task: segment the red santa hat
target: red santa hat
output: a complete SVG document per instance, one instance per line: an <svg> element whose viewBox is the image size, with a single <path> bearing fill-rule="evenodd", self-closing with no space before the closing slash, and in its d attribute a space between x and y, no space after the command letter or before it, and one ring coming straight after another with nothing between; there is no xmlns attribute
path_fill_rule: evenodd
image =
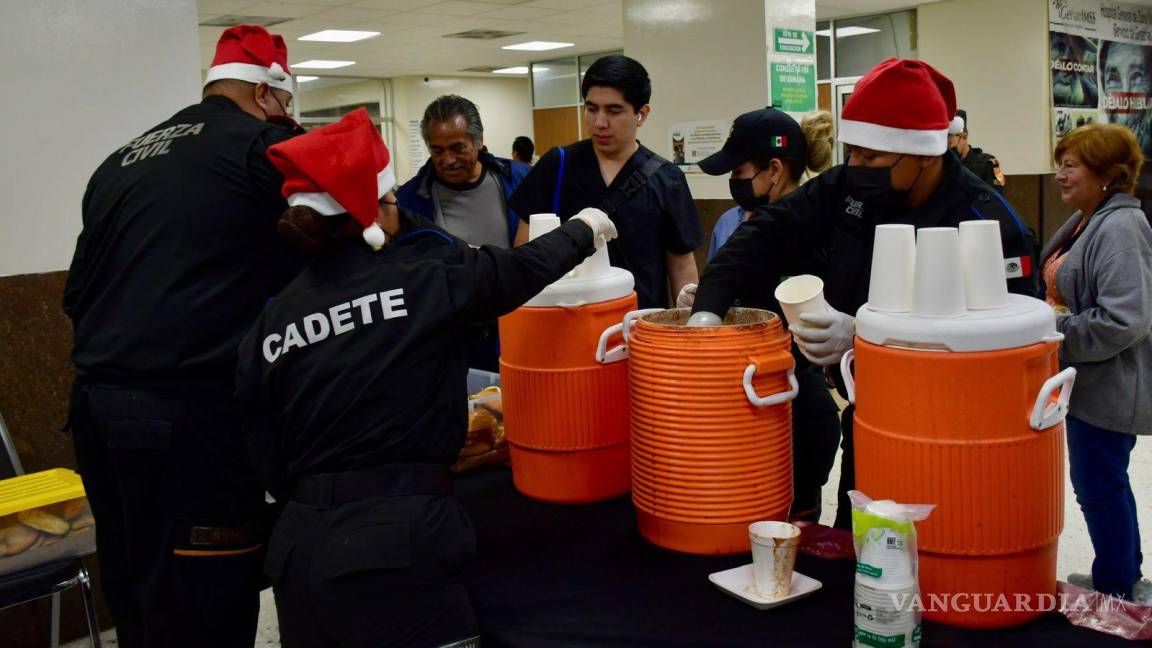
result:
<svg viewBox="0 0 1152 648"><path fill-rule="evenodd" d="M965 130L965 122L964 117L957 115L951 120L948 130L948 135L961 135Z"/></svg>
<svg viewBox="0 0 1152 648"><path fill-rule="evenodd" d="M893 58L880 63L859 80L842 112L839 128L839 140L846 144L887 152L921 155L941 155L946 151L949 125L957 110L954 87L951 81L928 64L917 60L900 60Z"/></svg>
<svg viewBox="0 0 1152 648"><path fill-rule="evenodd" d="M223 32L217 44L215 56L207 73L204 85L223 79L236 79L257 84L266 83L272 87L293 93L293 82L287 60L287 48L281 35L272 35L263 26L242 24L230 28Z"/></svg>
<svg viewBox="0 0 1152 648"><path fill-rule="evenodd" d="M365 241L375 249L382 247L387 240L377 221L379 200L396 185L394 169L388 149L365 109L359 108L343 117L339 122L309 132L270 147L268 153L270 160L285 177L282 193L291 206L304 205L325 216L347 213L365 228L363 235Z"/></svg>

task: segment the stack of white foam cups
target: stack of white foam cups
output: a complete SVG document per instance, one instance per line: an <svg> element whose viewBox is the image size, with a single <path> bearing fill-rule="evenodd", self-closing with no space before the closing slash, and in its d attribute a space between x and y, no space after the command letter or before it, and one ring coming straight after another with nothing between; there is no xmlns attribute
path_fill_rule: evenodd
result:
<svg viewBox="0 0 1152 648"><path fill-rule="evenodd" d="M876 312L907 313L930 318L947 318L964 316L968 310L989 310L1008 306L1008 300L999 223L995 221L964 221L956 228L923 228L917 231L910 225L881 225L876 227L873 260L870 279L868 307Z"/></svg>
<svg viewBox="0 0 1152 648"><path fill-rule="evenodd" d="M917 591L917 583L912 567L912 559L905 536L895 529L878 527L869 530L859 556L855 587L855 625L858 630L891 641L902 634L904 641L884 645L901 646L914 646L912 639L917 623L917 614L912 600ZM855 645L860 646L872 645L858 640Z"/></svg>

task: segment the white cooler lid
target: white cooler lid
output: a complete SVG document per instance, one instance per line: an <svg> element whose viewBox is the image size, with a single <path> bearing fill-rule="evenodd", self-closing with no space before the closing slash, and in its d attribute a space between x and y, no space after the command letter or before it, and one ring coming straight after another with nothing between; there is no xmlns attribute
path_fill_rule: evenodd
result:
<svg viewBox="0 0 1152 648"><path fill-rule="evenodd" d="M604 274L589 277L567 276L548 286L524 305L526 307L571 307L607 301L627 296L634 290L634 277L628 270L610 266Z"/></svg>
<svg viewBox="0 0 1152 648"><path fill-rule="evenodd" d="M906 313L875 312L866 304L859 309L856 316L856 335L876 345L922 350L962 352L991 351L1020 347L1047 341L1060 341L1064 337L1056 331L1054 312L1046 302L1022 295L1008 294L1009 304L1003 308L984 310L968 310L964 316L945 318L927 317Z"/></svg>

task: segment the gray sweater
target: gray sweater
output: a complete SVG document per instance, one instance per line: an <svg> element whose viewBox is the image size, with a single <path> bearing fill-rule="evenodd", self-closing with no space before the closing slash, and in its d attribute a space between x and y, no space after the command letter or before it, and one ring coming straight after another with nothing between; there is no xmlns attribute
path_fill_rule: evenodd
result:
<svg viewBox="0 0 1152 648"><path fill-rule="evenodd" d="M1066 336L1060 348L1061 365L1075 367L1078 372L1070 404L1070 414L1095 426L1117 432L1143 435L1152 434L1152 261L1152 230L1138 200L1128 194L1116 194L1105 201L1090 219L1086 229L1070 249L1056 276L1056 287L1071 311L1070 315L1057 316L1057 329ZM1081 217L1078 210L1056 233L1041 255L1045 261L1074 231Z"/></svg>

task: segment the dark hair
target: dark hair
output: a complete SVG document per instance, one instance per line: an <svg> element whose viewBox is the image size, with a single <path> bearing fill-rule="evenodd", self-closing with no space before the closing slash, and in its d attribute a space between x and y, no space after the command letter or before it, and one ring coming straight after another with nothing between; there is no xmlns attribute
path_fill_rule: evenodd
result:
<svg viewBox="0 0 1152 648"><path fill-rule="evenodd" d="M277 231L280 237L307 255L314 256L319 254L327 242L345 229L350 219L350 215L346 213L333 216L323 216L308 206L291 206L284 211L277 223Z"/></svg>
<svg viewBox="0 0 1152 648"><path fill-rule="evenodd" d="M581 84L581 98L586 100L589 89L594 86L613 88L620 91L626 101L637 111L649 103L651 96L651 83L647 71L638 61L623 55L609 55L596 60L587 70Z"/></svg>
<svg viewBox="0 0 1152 648"><path fill-rule="evenodd" d="M535 148L531 139L525 136L519 136L514 139L512 146L513 153L520 159L529 161L532 159Z"/></svg>
<svg viewBox="0 0 1152 648"><path fill-rule="evenodd" d="M478 110L474 103L463 97L456 95L443 95L432 101L425 110L420 126L422 138L427 145L429 141L429 128L432 121L443 122L451 121L454 117L459 116L463 118L468 132L473 142L480 142L483 138L483 127Z"/></svg>

